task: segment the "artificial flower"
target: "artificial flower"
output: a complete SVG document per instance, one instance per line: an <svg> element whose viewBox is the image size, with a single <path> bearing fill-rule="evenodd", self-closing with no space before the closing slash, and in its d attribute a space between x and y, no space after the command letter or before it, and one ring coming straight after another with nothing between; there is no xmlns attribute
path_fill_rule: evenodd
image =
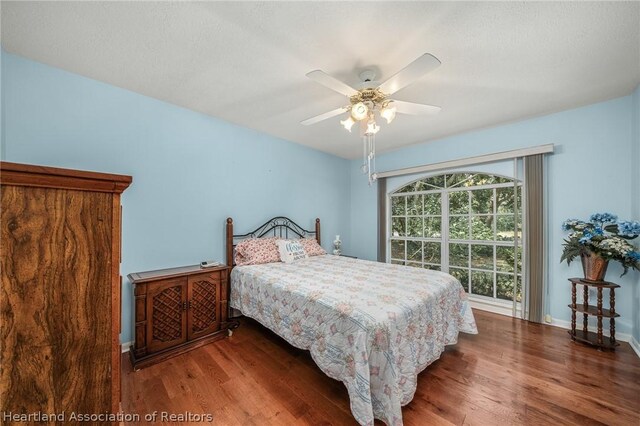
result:
<svg viewBox="0 0 640 426"><path fill-rule="evenodd" d="M640 235L640 222L634 221L621 221L616 223L617 215L610 213L596 213L590 216L590 222L585 222L578 219L569 219L562 223L562 229L570 232L564 243L564 248L561 261L566 260L568 264L581 254L594 253L601 256L607 260L614 260L620 262L624 270L622 275L626 274L629 268L640 270L640 254L628 240L634 239Z"/></svg>

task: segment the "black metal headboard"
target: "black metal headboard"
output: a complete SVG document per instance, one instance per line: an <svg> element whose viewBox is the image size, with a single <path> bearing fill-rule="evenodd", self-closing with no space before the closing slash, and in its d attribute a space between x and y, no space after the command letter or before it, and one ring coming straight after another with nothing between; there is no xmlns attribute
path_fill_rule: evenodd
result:
<svg viewBox="0 0 640 426"><path fill-rule="evenodd" d="M279 216L270 219L262 225L250 232L243 234L233 234L233 221L231 217L227 219L226 241L227 257L227 265L233 267L234 265L234 248L237 242L250 238L259 238L273 236L287 239L290 238L302 238L314 236L319 244L321 243L320 234L320 218L315 218L315 231L310 231L305 229L287 217Z"/></svg>

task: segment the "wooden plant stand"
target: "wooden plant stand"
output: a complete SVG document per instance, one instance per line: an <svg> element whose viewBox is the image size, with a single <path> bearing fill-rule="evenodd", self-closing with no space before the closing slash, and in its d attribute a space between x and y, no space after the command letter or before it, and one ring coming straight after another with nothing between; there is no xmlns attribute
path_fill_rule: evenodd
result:
<svg viewBox="0 0 640 426"><path fill-rule="evenodd" d="M569 278L572 286L572 303L568 306L572 309L571 322L571 329L569 333L573 341L578 341L589 344L598 348L598 350L607 349L615 350L615 347L619 345L615 339L615 318L621 316L615 312L615 289L620 287L619 285L609 282L604 281L596 282L585 281L580 278ZM597 289L597 306L589 305L589 287L593 287ZM597 333L588 331L588 316L597 316ZM610 324L610 336L608 337L603 335L603 318L609 318ZM603 289L609 289L609 309L603 309ZM583 325L582 330L576 330L576 317L577 313L583 313ZM577 285L583 285L583 304L577 304Z"/></svg>

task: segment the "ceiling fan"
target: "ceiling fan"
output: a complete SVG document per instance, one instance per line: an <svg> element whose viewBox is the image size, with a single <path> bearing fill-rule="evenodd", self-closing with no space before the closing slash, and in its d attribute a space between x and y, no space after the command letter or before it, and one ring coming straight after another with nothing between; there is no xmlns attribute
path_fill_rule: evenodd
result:
<svg viewBox="0 0 640 426"><path fill-rule="evenodd" d="M361 122L361 128L364 134L368 132L378 133L379 127L375 122L375 113L377 112L390 123L395 117L396 112L413 115L423 115L434 114L440 111L441 107L397 100L389 98L394 93L417 80L425 74L437 68L441 63L435 56L425 53L400 71L381 84L374 81L375 73L367 69L360 74L362 82L358 90L320 70L310 71L306 76L330 89L348 97L350 104L302 121L302 125L311 125L346 112L350 112L348 117L340 123L350 132L353 125L357 122Z"/></svg>
<svg viewBox="0 0 640 426"><path fill-rule="evenodd" d="M363 163L361 168L363 173L368 174L369 186L378 178L375 172L375 134L381 129L376 122L376 112L390 124L398 113L417 115L435 114L442 109L437 106L414 103L391 99L391 95L412 83L427 73L438 67L441 63L435 56L425 53L397 73L381 84L374 81L375 73L368 69L359 74L362 81L358 90L320 70L310 71L306 76L330 89L347 96L350 104L302 121L302 125L311 125L349 111L347 118L339 122L349 133L356 122L360 122L360 132L363 138Z"/></svg>

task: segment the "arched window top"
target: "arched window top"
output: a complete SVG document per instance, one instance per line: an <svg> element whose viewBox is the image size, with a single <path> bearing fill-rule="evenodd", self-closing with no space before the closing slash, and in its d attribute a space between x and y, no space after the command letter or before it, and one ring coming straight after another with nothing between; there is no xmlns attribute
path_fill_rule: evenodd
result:
<svg viewBox="0 0 640 426"><path fill-rule="evenodd" d="M493 174L481 173L465 172L463 173L447 173L419 179L409 183L394 191L394 193L407 193L423 191L440 190L450 188L466 188L480 186L502 184L515 182L513 178Z"/></svg>

